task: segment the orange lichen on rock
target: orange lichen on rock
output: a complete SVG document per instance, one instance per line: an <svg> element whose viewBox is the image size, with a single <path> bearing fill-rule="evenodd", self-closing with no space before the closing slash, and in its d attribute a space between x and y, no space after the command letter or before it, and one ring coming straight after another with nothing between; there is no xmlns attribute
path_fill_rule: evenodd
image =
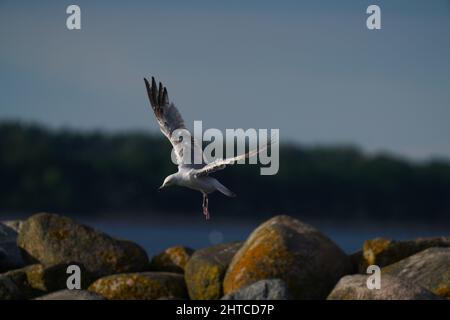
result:
<svg viewBox="0 0 450 320"><path fill-rule="evenodd" d="M228 243L216 245L208 248L201 249L196 251L189 260L185 268L185 278L188 289L189 297L194 300L201 300L220 299L223 295L223 281L227 268L233 257L242 244L239 242L235 242L231 243Z"/></svg>
<svg viewBox="0 0 450 320"><path fill-rule="evenodd" d="M121 274L104 277L97 280L89 287L89 291L99 294L107 299L116 300L143 300L165 298L186 298L187 294L183 276L175 273L157 272L144 272L142 273L137 273Z"/></svg>
<svg viewBox="0 0 450 320"><path fill-rule="evenodd" d="M366 240L363 245L363 257L366 265L372 265L376 264L377 258L380 254L384 252L388 248L392 241L387 239L381 238L378 238L370 240Z"/></svg>
<svg viewBox="0 0 450 320"><path fill-rule="evenodd" d="M274 217L257 228L250 236L234 257L229 267L224 280L224 294L229 293L263 279L279 278L285 281L290 291L295 298L314 299L324 298L341 276L350 272L352 268L348 257L329 239L314 228L288 216L283 215Z"/></svg>
<svg viewBox="0 0 450 320"><path fill-rule="evenodd" d="M194 250L190 248L182 246L174 246L167 249L153 257L150 266L151 269L157 271L163 271L183 273L186 265Z"/></svg>
<svg viewBox="0 0 450 320"><path fill-rule="evenodd" d="M363 247L363 266L376 265L380 267L384 267L399 261L415 254L428 248L437 247L450 247L450 237L435 237L431 238L420 238L412 240L402 241L397 241L380 238L365 241Z"/></svg>

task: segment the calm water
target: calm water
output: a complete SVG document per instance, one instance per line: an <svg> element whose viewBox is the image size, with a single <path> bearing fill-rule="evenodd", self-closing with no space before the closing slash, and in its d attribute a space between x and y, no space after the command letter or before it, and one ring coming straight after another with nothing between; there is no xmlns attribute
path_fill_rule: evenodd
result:
<svg viewBox="0 0 450 320"><path fill-rule="evenodd" d="M213 216L211 220L205 221L201 214L184 218L168 214L156 215L129 216L121 218L112 218L108 216L93 218L77 218L70 214L77 221L86 224L115 237L131 240L143 246L150 256L159 252L170 246L182 245L197 249L224 242L243 240L261 223L265 221L267 217L256 219L254 221L242 220L219 215ZM364 240L381 237L398 240L412 239L419 237L442 236L450 236L450 224L437 222L416 224L410 223L403 223L371 222L367 221L359 222L341 220L337 222L318 220L308 220L300 217L299 219L311 224L337 243L347 253L355 252L361 248ZM0 215L0 220L26 219L28 215Z"/></svg>
<svg viewBox="0 0 450 320"><path fill-rule="evenodd" d="M105 219L101 220L85 220L81 221L113 236L134 241L144 247L150 255L157 253L170 246L183 245L196 249L224 242L239 240L244 240L261 221L248 222L234 221L218 221L212 220L208 221L200 220L179 223L176 218L170 218L171 221L131 221L125 220L109 221ZM307 221L337 243L346 253L351 253L360 249L364 240L379 237L401 240L423 237L450 235L448 226L406 225L379 223L336 223L316 221Z"/></svg>

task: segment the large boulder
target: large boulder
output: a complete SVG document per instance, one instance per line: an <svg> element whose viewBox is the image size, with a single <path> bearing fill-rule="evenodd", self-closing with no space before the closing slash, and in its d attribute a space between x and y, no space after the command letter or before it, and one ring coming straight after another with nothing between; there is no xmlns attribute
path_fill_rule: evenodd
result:
<svg viewBox="0 0 450 320"><path fill-rule="evenodd" d="M194 251L193 249L187 247L181 246L175 246L169 248L158 254L153 257L150 264L150 269L154 271L162 271L171 272L184 273L184 270L187 263Z"/></svg>
<svg viewBox="0 0 450 320"><path fill-rule="evenodd" d="M18 268L23 267L25 264L20 251L17 245L17 231L19 227L19 221L9 221L7 222L0 222L0 272Z"/></svg>
<svg viewBox="0 0 450 320"><path fill-rule="evenodd" d="M183 275L177 273L159 272L144 272L142 273L134 273L113 275L101 278L97 280L89 287L89 291L96 293L110 300L143 300L167 298L179 298L183 299L187 298L187 294L186 287Z"/></svg>
<svg viewBox="0 0 450 320"><path fill-rule="evenodd" d="M21 293L19 289L14 283L12 280L7 277L3 275L0 275L0 300L12 300L21 299L22 297Z"/></svg>
<svg viewBox="0 0 450 320"><path fill-rule="evenodd" d="M129 241L115 239L103 233L81 224L76 223L72 219L54 214L42 213L31 216L25 221L20 229L17 241L19 246L23 251L25 258L28 262L49 265L72 262L79 262L91 273L96 277L117 273L144 271L148 266L148 258L146 252L138 245Z"/></svg>
<svg viewBox="0 0 450 320"><path fill-rule="evenodd" d="M35 300L103 300L105 299L101 296L92 292L91 292L84 290L72 290L64 289L66 290L62 290L47 294L36 298Z"/></svg>
<svg viewBox="0 0 450 320"><path fill-rule="evenodd" d="M382 269L382 274L399 277L409 282L415 283L427 289L435 294L446 298L450 298L450 248L430 248L427 249Z"/></svg>
<svg viewBox="0 0 450 320"><path fill-rule="evenodd" d="M392 276L386 275L381 277L381 289L368 289L367 284L368 275L350 275L342 278L329 295L327 299L330 300L434 300L439 298L429 291L417 285Z"/></svg>
<svg viewBox="0 0 450 320"><path fill-rule="evenodd" d="M340 248L327 237L311 226L285 215L281 215L273 218L264 223L254 230L242 247L235 255L229 267L224 280L224 292L227 294L263 279L279 278L285 281L291 293L295 299L324 299L332 288L343 275L351 273L352 267L349 258Z"/></svg>
<svg viewBox="0 0 450 320"><path fill-rule="evenodd" d="M196 300L203 300L220 299L223 295L223 281L227 268L233 257L243 243L240 242L233 242L213 246L195 251L185 267L185 278L190 298Z"/></svg>
<svg viewBox="0 0 450 320"><path fill-rule="evenodd" d="M370 265L376 265L381 268L399 261L416 253L432 247L450 247L450 237L435 237L433 238L421 238L405 241L398 241L381 238L374 239L365 241L363 247L363 260L361 264L363 269Z"/></svg>
<svg viewBox="0 0 450 320"><path fill-rule="evenodd" d="M248 286L232 292L222 297L222 300L288 300L292 299L286 284L285 282L279 279L270 279L268 280L261 280Z"/></svg>

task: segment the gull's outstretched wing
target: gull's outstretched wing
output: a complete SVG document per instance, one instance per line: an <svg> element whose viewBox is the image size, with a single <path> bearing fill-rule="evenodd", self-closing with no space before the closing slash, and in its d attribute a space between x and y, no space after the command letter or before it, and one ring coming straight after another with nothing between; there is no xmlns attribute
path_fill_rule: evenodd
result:
<svg viewBox="0 0 450 320"><path fill-rule="evenodd" d="M190 148L191 154L193 156L195 151L202 156L202 162L203 160L203 155L202 150L191 134L191 142L182 141L179 136L174 136L173 134L175 130L180 129L187 130L184 124L184 120L175 105L169 102L167 89L159 81L159 88L156 84L154 77L153 76L151 85L145 77L144 80L148 96L155 115L160 127L161 132L168 138L174 149L178 165L181 166L186 165L194 167L198 167L192 163L192 159L185 159L183 153L183 148Z"/></svg>
<svg viewBox="0 0 450 320"><path fill-rule="evenodd" d="M234 157L223 159L217 159L214 161L207 164L203 167L195 170L191 173L198 177L205 176L216 171L223 170L226 166L235 164L238 161L243 159L250 158L256 155L265 150L273 143L271 139L269 142L258 149L253 149L246 153Z"/></svg>

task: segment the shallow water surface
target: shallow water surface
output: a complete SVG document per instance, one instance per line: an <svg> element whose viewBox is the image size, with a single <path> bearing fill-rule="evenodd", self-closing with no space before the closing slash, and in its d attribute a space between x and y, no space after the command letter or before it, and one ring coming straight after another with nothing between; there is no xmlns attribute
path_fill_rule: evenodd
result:
<svg viewBox="0 0 450 320"><path fill-rule="evenodd" d="M157 253L170 246L179 245L189 246L196 249L224 242L243 240L259 225L260 221L251 222L245 221L196 221L177 223L177 219L173 218L166 222L142 221L106 220L107 219L86 220L82 221L95 228L117 237L131 240L138 243L145 248L150 255ZM399 240L405 240L419 237L440 236L449 235L448 228L441 226L428 226L423 224L409 225L379 223L337 223L316 221L309 222L338 244L347 253L355 252L361 248L364 240L378 237L382 237Z"/></svg>

